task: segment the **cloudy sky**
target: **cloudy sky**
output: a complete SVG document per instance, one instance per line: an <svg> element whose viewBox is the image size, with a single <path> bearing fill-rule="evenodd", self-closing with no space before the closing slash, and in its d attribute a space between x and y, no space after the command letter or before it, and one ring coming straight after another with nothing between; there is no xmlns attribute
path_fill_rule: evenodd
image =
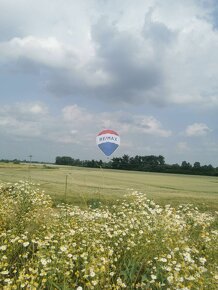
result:
<svg viewBox="0 0 218 290"><path fill-rule="evenodd" d="M203 164L212 164L218 167L218 2L214 0L89 0L0 0L0 158L14 158L25 159L30 154L38 161L54 161L56 156L66 155L82 159L104 159L102 152L97 147L95 141L96 134L103 129L109 128L119 132L121 139L121 146L113 156L130 155L163 155L168 163L180 162L184 160L191 162L199 161Z"/></svg>

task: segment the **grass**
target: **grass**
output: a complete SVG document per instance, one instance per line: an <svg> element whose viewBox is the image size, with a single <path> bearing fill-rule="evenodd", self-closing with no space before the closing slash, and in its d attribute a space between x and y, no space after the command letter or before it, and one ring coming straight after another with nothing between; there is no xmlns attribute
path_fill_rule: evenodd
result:
<svg viewBox="0 0 218 290"><path fill-rule="evenodd" d="M82 168L62 166L54 166L19 164L0 164L0 288L5 290L10 289L39 289L114 290L129 289L166 290L217 289L217 254L218 236L216 212L218 208L217 197L218 190L216 177L191 176ZM35 183L41 184L38 189ZM68 204L60 203L66 200Z"/></svg>
<svg viewBox="0 0 218 290"><path fill-rule="evenodd" d="M181 204L192 203L204 211L218 211L218 178L214 177L168 174L139 172L99 169L94 169L65 166L49 166L34 164L30 167L27 163L18 165L9 163L10 164L0 164L0 180L4 182L16 182L19 180L30 180L36 183L39 183L41 188L45 190L46 193L50 195L56 204L65 200L65 184L67 175L67 202L77 205L83 206L90 205L97 206L99 202L106 204L112 204L114 200L124 197L122 196L132 189L145 193L150 198L161 205L170 204L174 206Z"/></svg>
<svg viewBox="0 0 218 290"><path fill-rule="evenodd" d="M72 205L61 205L54 207L51 198L29 182L19 182L12 185L0 184L0 289L7 290L33 289L31 290L45 289L52 290L56 289L95 290L119 290L123 289L134 290L190 290L217 289L217 258L218 232L215 226L216 218L214 214L201 212L194 206L184 205L177 208L159 205L147 198L145 194L134 191L121 200L114 200L113 206L101 205L84 208Z"/></svg>

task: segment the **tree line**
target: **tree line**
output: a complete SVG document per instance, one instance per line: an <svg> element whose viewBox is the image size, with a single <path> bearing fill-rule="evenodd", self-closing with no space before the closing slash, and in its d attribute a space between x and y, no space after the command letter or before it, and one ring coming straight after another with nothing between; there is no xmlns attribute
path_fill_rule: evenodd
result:
<svg viewBox="0 0 218 290"><path fill-rule="evenodd" d="M107 162L103 162L102 160L85 160L75 159L71 157L67 156L57 156L56 159L55 164L59 165L82 166L82 167L97 168L101 167L104 168L113 169L128 170L150 172L174 173L181 174L205 175L212 176L218 176L218 167L213 167L211 164L207 165L202 165L197 161L192 164L184 160L181 164L175 163L177 164L166 164L165 159L162 155L156 156L152 155L144 156L137 155L132 157L126 154L121 157L115 157L111 159L111 160Z"/></svg>

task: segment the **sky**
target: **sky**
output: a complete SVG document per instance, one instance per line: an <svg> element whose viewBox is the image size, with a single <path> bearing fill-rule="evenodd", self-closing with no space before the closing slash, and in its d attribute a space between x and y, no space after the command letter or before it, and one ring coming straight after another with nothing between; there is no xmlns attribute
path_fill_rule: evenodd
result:
<svg viewBox="0 0 218 290"><path fill-rule="evenodd" d="M112 129L120 134L121 144L112 157L127 155L163 155L167 163L180 163L185 160L193 163L198 160L202 164L211 164L218 167L218 1L214 0L82 0L0 0L0 159L9 158L27 159L31 153L33 160L54 162L56 156L69 156L83 160L88 159L106 159L103 154L96 145L96 136L102 129Z"/></svg>

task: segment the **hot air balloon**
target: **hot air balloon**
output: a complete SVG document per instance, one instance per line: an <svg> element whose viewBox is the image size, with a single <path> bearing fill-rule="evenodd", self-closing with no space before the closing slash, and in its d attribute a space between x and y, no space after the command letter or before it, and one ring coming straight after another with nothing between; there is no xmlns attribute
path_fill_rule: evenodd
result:
<svg viewBox="0 0 218 290"><path fill-rule="evenodd" d="M112 130L106 129L108 130L104 130L99 133L96 138L96 142L98 146L106 156L110 156L119 146L120 144L120 138L118 133Z"/></svg>

